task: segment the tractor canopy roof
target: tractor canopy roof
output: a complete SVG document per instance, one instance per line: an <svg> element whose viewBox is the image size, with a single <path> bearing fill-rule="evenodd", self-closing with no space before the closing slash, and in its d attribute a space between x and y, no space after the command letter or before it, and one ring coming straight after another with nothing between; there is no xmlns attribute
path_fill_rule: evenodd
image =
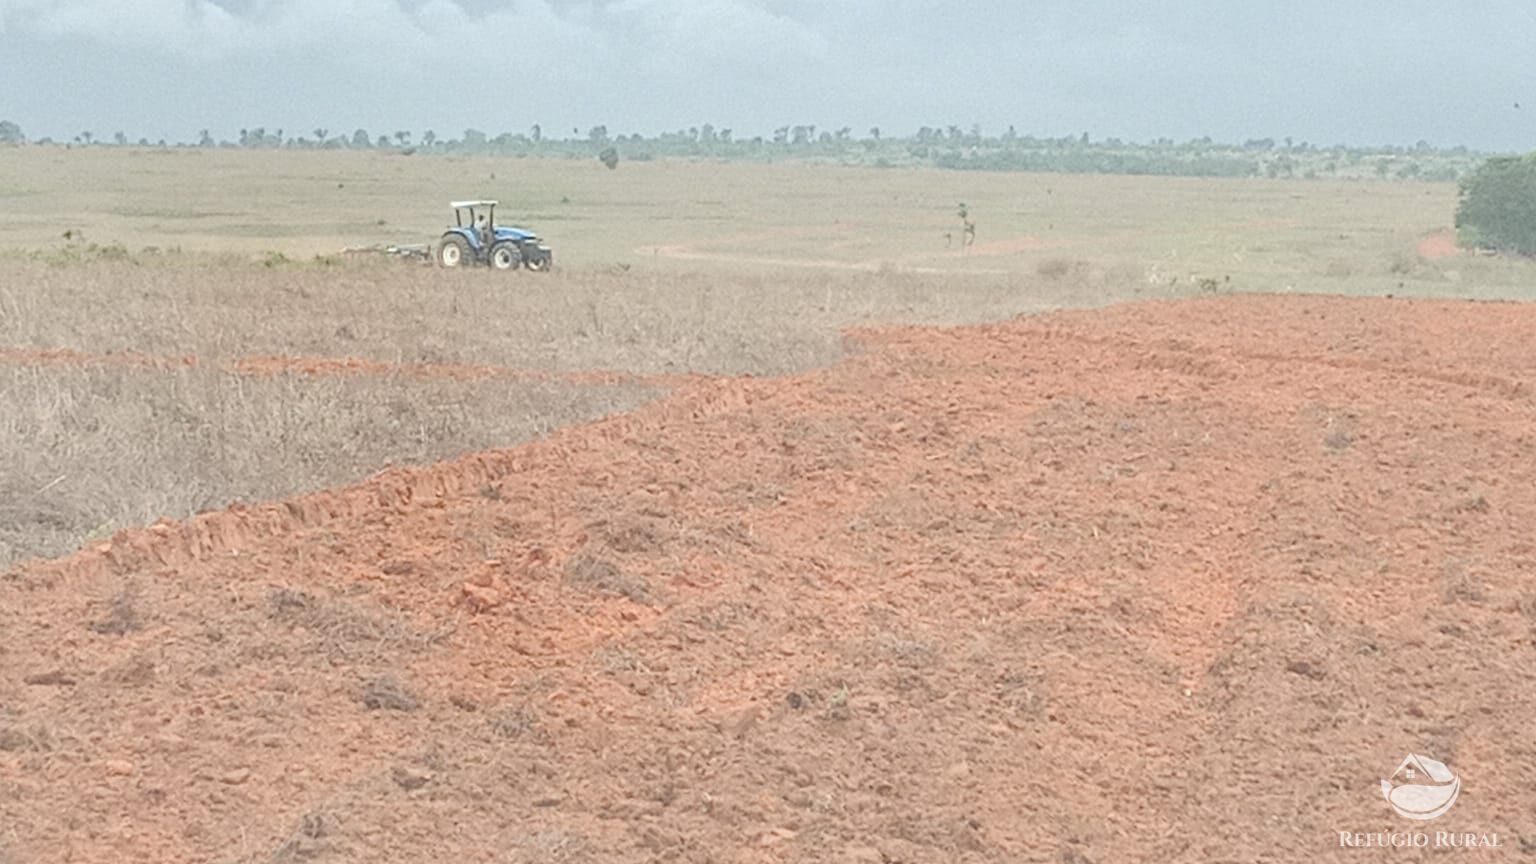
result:
<svg viewBox="0 0 1536 864"><path fill-rule="evenodd" d="M456 201L450 202L450 207L457 209L480 207L493 207L497 206L499 202L492 200L468 200L464 201Z"/></svg>

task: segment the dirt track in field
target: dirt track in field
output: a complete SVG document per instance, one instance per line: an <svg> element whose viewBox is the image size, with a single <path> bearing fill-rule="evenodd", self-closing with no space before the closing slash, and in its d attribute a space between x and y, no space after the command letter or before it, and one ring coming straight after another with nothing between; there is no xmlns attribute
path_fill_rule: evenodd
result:
<svg viewBox="0 0 1536 864"><path fill-rule="evenodd" d="M823 249L837 249L857 242L853 226L835 224L736 234L705 241L641 247L635 253L674 260L720 262L781 268L842 270L874 273L893 268L912 273L1008 274L1014 271L994 268L942 268L930 266L935 261L960 261L1010 255L1055 248L1063 242L1026 235L964 247L958 231L952 231L950 244L929 251L863 260L847 260L795 255L750 255L719 248L746 244L771 250L780 248L786 242L809 238L818 241ZM826 242L829 237L846 236L846 241Z"/></svg>
<svg viewBox="0 0 1536 864"><path fill-rule="evenodd" d="M393 470L353 487L131 531L64 561L31 563L0 579L0 861L609 861L878 862L1363 860L1337 834L1422 829L1392 814L1377 787L1410 751L1446 761L1464 781L1456 808L1428 829L1498 835L1500 849L1464 854L1513 861L1536 855L1536 470L1536 308L1516 305L1248 295L1130 305L957 329L897 328L861 333L867 351L828 368L781 379L693 380L639 411L426 469Z"/></svg>
<svg viewBox="0 0 1536 864"><path fill-rule="evenodd" d="M68 349L19 348L0 348L0 365L27 366L112 366L161 370L210 366L231 374L258 376L292 374L317 377L330 376L398 376L417 379L465 381L495 379L530 381L555 381L584 385L627 384L668 387L704 380L710 376L695 374L670 374L640 375L626 372L597 370L567 372L488 365L427 363L390 363L357 357L328 357L281 355L262 355L210 361L193 355L155 356L131 352L91 353Z"/></svg>
<svg viewBox="0 0 1536 864"><path fill-rule="evenodd" d="M934 248L906 254L858 260L848 260L799 255L771 254L786 244L808 239L816 241L818 248L825 250L857 245L873 233L842 222L735 234L704 240L636 248L635 254L676 260L714 262L796 269L826 269L877 273L892 269L910 273L992 275L1016 273L1015 269L965 266L934 267L934 262L982 261L1048 252L1090 243L1099 248L1123 240L1142 239L1157 232L1139 228L1096 236L1038 236L1034 234L1012 235L965 245L961 231L951 229L943 247L936 242L946 232L934 231ZM1449 252L1445 252L1444 231L1425 239L1418 247L1419 254L1428 260L1456 254L1453 231L1450 236ZM1295 227L1295 219L1252 219L1242 226L1255 231ZM745 254L731 249L742 245L769 250L769 254Z"/></svg>

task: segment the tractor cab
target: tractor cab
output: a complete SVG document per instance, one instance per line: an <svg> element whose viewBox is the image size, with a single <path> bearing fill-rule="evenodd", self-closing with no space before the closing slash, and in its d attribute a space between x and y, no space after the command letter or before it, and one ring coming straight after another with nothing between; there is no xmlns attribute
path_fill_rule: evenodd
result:
<svg viewBox="0 0 1536 864"><path fill-rule="evenodd" d="M510 226L497 226L494 213L499 202L492 200L466 200L449 202L455 214L455 224L443 234L435 256L440 266L451 268L473 264L485 264L497 270L514 270L522 266L535 271L548 270L552 264L552 253L548 246L541 245L539 236L531 232Z"/></svg>
<svg viewBox="0 0 1536 864"><path fill-rule="evenodd" d="M492 244L494 236L494 218L497 201L458 201L449 203L455 212L455 227L459 229L473 229L463 233L475 247L483 246L488 247Z"/></svg>

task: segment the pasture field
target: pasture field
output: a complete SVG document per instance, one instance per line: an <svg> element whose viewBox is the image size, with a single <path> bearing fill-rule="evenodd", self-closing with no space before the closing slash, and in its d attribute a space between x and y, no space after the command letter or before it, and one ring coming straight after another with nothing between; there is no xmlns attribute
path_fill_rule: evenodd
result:
<svg viewBox="0 0 1536 864"><path fill-rule="evenodd" d="M1414 245L1427 234L1449 228L1456 199L1452 184L1148 178L880 169L796 164L634 162L610 172L594 161L478 158L385 153L24 147L0 151L0 250L37 250L65 245L63 231L83 232L87 242L120 245L135 255L145 248L260 256L274 251L302 261L361 244L429 241L451 217L448 200L481 196L501 199L503 221L526 224L548 237L565 269L767 271L889 270L1032 277L1082 261L1153 286L1230 276L1232 290L1349 293L1426 292L1519 292L1527 287L1524 274L1451 267L1419 270ZM976 246L962 255L957 204L966 203L977 226Z"/></svg>

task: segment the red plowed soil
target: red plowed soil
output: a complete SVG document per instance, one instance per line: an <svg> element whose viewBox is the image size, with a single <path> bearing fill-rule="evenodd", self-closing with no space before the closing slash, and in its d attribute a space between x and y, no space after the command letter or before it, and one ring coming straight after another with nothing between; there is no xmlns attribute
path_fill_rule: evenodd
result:
<svg viewBox="0 0 1536 864"><path fill-rule="evenodd" d="M0 857L15 861L762 861L893 862L1375 860L1381 853L1340 847L1339 833L1422 830L1392 813L1378 788L1410 751L1445 761L1463 780L1460 801L1428 830L1498 836L1500 861L1536 854L1536 391L1536 308L1289 296L1152 303L961 329L895 329L866 334L867 352L830 368L786 379L697 382L634 414L563 431L540 443L421 470L390 472L352 488L130 532L67 560L26 566L0 581Z"/></svg>

